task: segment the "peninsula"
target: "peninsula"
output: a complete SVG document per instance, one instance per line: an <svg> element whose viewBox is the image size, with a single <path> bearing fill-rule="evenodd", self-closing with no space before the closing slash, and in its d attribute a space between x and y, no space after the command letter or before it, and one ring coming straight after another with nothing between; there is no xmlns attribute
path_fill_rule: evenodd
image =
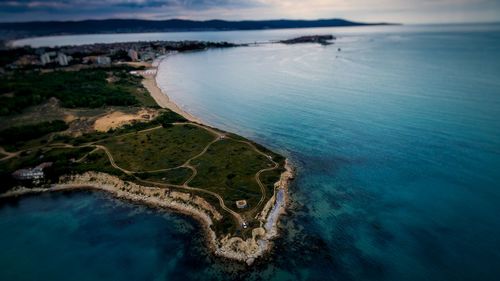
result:
<svg viewBox="0 0 500 281"><path fill-rule="evenodd" d="M92 46L39 49L28 48L9 50L13 55L8 63L3 63L0 78L0 100L3 106L0 112L0 199L28 194L83 189L101 190L123 199L172 210L192 216L203 225L209 247L218 256L251 264L272 247L272 240L277 234L277 223L286 206L288 183L293 177L292 169L284 157L240 136L207 126L175 105L156 85L155 77L158 60L173 52L214 48L235 47L231 43L190 42L138 42Z"/></svg>

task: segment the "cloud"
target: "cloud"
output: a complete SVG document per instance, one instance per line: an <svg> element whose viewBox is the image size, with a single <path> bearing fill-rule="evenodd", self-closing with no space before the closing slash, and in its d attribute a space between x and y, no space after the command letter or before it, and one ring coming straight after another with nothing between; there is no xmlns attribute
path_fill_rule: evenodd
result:
<svg viewBox="0 0 500 281"><path fill-rule="evenodd" d="M245 19L267 19L284 18L305 19L341 17L353 20L371 21L414 22L481 21L488 21L500 20L500 0L379 0L375 1L371 0L0 0L0 17L2 21L55 20L68 20L108 18L131 18L154 19L179 18L202 19L211 19L218 18L234 20Z"/></svg>
<svg viewBox="0 0 500 281"><path fill-rule="evenodd" d="M116 8L173 8L198 9L216 7L248 7L259 3L259 1L247 0L188 0L40 0L36 1L32 0L9 0L0 2L1 11L20 12L53 11L76 10L91 10L101 8L107 8L112 10Z"/></svg>

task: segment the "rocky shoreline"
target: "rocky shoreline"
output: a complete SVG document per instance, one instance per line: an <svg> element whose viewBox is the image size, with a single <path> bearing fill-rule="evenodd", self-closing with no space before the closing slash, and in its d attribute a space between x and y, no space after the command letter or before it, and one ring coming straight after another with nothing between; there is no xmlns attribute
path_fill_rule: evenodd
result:
<svg viewBox="0 0 500 281"><path fill-rule="evenodd" d="M199 196L163 188L144 186L122 180L114 176L97 172L88 172L81 174L61 177L59 183L46 188L33 188L19 187L0 195L1 198L15 197L30 194L75 190L102 190L120 199L127 200L155 207L171 209L176 212L188 215L200 222L203 227L208 244L213 253L224 258L244 262L250 265L258 258L262 256L270 250L272 246L271 240L278 235L277 225L279 217L284 213L287 202L288 183L293 179L293 170L290 164L286 160L285 170L281 175L280 180L275 183L275 195L267 202L266 206L259 216L262 220L261 226L252 230L252 237L244 240L240 237L232 237L228 235L224 237L217 237L215 233L211 228L213 222L222 219L222 215L211 205Z"/></svg>

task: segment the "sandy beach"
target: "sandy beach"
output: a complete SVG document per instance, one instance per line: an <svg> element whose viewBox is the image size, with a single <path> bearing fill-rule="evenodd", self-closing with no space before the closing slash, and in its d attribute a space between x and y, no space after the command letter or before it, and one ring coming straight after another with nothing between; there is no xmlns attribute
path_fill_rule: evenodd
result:
<svg viewBox="0 0 500 281"><path fill-rule="evenodd" d="M158 86L156 80L157 70L158 70L157 66L161 61L156 62L158 63L148 64L148 70L154 69L155 71L143 71L141 75L145 78L142 83L144 86L150 93L153 98L160 107L169 109L177 113L192 122L203 124L203 122L198 118L181 109L178 105L171 101L167 94L162 91Z"/></svg>

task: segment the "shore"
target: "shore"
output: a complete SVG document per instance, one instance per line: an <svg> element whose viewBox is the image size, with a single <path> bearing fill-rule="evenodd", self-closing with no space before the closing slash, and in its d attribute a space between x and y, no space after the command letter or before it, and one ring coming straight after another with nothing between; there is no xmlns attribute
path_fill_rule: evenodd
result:
<svg viewBox="0 0 500 281"><path fill-rule="evenodd" d="M157 64L161 63L161 60L147 66L149 71L143 71L141 75L145 78L142 83L143 85L149 92L153 98L160 107L169 109L174 112L182 116L188 120L196 123L203 124L203 122L198 118L181 109L178 105L171 101L167 94L162 91L157 84L156 79L158 68Z"/></svg>
<svg viewBox="0 0 500 281"><path fill-rule="evenodd" d="M268 203L272 210L264 210L262 216L267 219L264 220L273 222L271 226L259 227L252 230L252 237L244 240L240 237L232 237L228 235L219 239L211 228L214 221L222 220L222 215L211 205L202 198L198 196L165 188L144 186L122 180L117 177L97 172L87 172L82 174L62 177L59 183L49 187L39 188L33 188L19 187L0 195L0 199L15 197L31 194L77 190L98 190L106 192L117 198L160 208L165 208L183 214L188 215L200 222L203 228L208 246L217 256L246 263L250 265L258 258L264 255L271 250L272 246L271 240L278 235L277 226L278 217L285 212L286 200L277 200L276 195L271 198ZM292 167L287 163L279 181L275 184L276 194L280 192L287 193L289 182L293 177Z"/></svg>
<svg viewBox="0 0 500 281"><path fill-rule="evenodd" d="M37 188L31 188L19 187L0 195L0 198L14 197L37 193L87 189L104 191L118 198L156 207L169 209L192 217L199 221L203 227L207 243L212 252L218 256L246 263L250 265L258 258L270 251L272 247L272 241L278 234L278 227L279 217L286 211L288 186L293 177L293 168L286 159L283 173L274 185L274 195L265 203L264 207L257 216L260 222L260 226L251 229L251 237L246 239L228 234L223 237L218 237L212 229L214 222L220 221L223 217L214 206L210 204L201 197L177 188L173 189L139 185L135 183L122 180L115 176L97 172L88 172L81 174L61 177L58 183L49 187ZM136 73L144 77L143 84L160 107L169 109L183 116L189 121L203 125L201 120L184 111L171 101L166 94L161 91L156 82L156 74L159 60L152 64L143 65L148 69Z"/></svg>
<svg viewBox="0 0 500 281"><path fill-rule="evenodd" d="M232 259L246 262L250 265L257 258L261 256L271 249L271 245L270 240L278 236L278 227L279 217L285 213L288 202L288 186L290 181L294 179L294 174L292 166L287 159L285 162L285 171L282 173L279 181L275 183L275 194L266 204L259 216L262 220L266 222L263 226L252 230L253 238L245 240L238 237L225 237L219 247L216 242L212 245L217 255ZM195 122L200 124L204 124L200 119L183 110L176 104L169 99L168 95L161 90L158 86L156 80L159 65L164 58L155 61L149 65L148 70L143 72L143 84L158 104L160 106L171 110L179 114L191 122ZM216 235L212 232L209 237ZM255 239L260 235L261 239ZM239 250L234 251L235 247Z"/></svg>

